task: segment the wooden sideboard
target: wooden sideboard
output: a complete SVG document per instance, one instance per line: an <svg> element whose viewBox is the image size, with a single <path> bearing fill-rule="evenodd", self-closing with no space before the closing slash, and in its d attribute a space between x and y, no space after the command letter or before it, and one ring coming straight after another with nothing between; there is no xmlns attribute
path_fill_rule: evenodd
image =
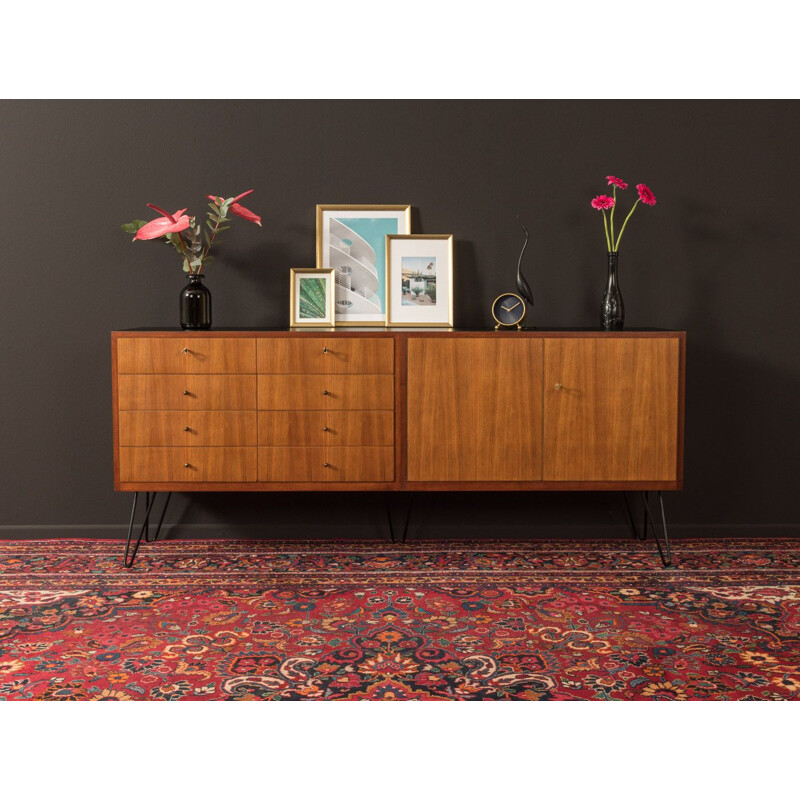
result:
<svg viewBox="0 0 800 800"><path fill-rule="evenodd" d="M685 332L647 330L615 332L583 331L349 330L219 330L194 333L160 330L117 331L112 334L112 366L115 490L136 492L201 491L671 490L682 488Z"/></svg>

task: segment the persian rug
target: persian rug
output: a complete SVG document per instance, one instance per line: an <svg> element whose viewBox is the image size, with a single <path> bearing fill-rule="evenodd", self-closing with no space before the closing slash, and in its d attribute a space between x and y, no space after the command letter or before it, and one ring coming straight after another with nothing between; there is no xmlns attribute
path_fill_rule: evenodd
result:
<svg viewBox="0 0 800 800"><path fill-rule="evenodd" d="M570 700L798 699L800 688L800 542L792 539L679 540L673 568L662 569L651 542L380 542L168 541L142 546L133 570L122 568L120 540L0 541L0 699L7 700Z"/></svg>

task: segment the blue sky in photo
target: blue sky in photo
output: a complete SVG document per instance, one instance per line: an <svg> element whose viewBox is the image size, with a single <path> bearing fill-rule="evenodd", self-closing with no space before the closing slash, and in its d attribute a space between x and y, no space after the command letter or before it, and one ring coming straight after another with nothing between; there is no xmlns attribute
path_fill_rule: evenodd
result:
<svg viewBox="0 0 800 800"><path fill-rule="evenodd" d="M385 238L387 234L398 234L398 220L394 218L348 218L337 218L339 222L353 230L360 236L374 249L376 256L376 266L379 280L377 294L380 300L382 312L386 310L386 259Z"/></svg>
<svg viewBox="0 0 800 800"><path fill-rule="evenodd" d="M401 259L401 271L419 272L426 276L435 276L436 272L436 257L421 257L403 256ZM426 269L431 262L434 265L430 272Z"/></svg>

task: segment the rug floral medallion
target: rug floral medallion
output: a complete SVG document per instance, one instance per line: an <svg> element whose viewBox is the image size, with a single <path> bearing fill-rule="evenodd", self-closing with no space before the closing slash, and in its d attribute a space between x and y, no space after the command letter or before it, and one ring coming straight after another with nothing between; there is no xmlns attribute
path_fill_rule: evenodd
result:
<svg viewBox="0 0 800 800"><path fill-rule="evenodd" d="M0 700L687 700L692 699L780 700L800 698L800 542L792 539L678 541L674 567L662 569L651 544L634 542L414 542L409 544L222 541L167 541L143 546L132 570L122 568L120 541L63 540L0 542Z"/></svg>

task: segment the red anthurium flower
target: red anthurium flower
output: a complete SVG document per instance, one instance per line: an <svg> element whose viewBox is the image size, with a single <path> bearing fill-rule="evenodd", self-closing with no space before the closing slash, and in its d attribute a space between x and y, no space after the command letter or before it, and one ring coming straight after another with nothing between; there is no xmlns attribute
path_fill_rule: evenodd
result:
<svg viewBox="0 0 800 800"><path fill-rule="evenodd" d="M169 233L177 233L184 230L190 226L190 218L184 214L187 209L177 210L173 216L164 210L152 204L146 204L163 216L149 222L138 230L134 237L134 240L149 240L161 237Z"/></svg>
<svg viewBox="0 0 800 800"><path fill-rule="evenodd" d="M613 185L622 190L628 189L628 184L621 179L611 175L606 176L609 186Z"/></svg>
<svg viewBox="0 0 800 800"><path fill-rule="evenodd" d="M231 212L244 219L255 223L261 226L261 217L245 207L241 205L237 202L255 191L251 189L233 198L233 200L229 208ZM208 197L218 203L223 202L223 198L210 195Z"/></svg>
<svg viewBox="0 0 800 800"><path fill-rule="evenodd" d="M615 204L614 198L604 195L599 195L590 201L592 207L598 210L603 210L613 208Z"/></svg>
<svg viewBox="0 0 800 800"><path fill-rule="evenodd" d="M636 186L638 191L640 200L647 205L654 206L656 203L656 199L653 193L645 184L641 183Z"/></svg>

